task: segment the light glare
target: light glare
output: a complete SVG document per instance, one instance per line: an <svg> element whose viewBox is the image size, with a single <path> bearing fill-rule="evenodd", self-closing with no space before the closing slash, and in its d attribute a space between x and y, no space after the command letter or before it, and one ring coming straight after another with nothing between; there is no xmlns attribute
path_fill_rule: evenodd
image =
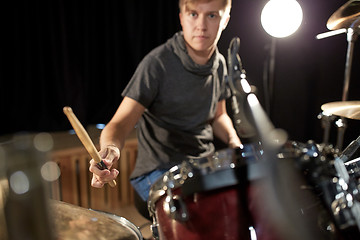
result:
<svg viewBox="0 0 360 240"><path fill-rule="evenodd" d="M295 32L300 26L303 18L303 14L302 9L299 3L295 0L270 0L265 6L262 11L261 16L261 22L263 27L268 34L274 37L279 38L283 38L289 36Z"/></svg>
<svg viewBox="0 0 360 240"><path fill-rule="evenodd" d="M60 169L58 166L55 162L49 162L51 161L47 162L41 167L41 174L44 180L48 181L50 182L55 181L60 177L61 171L60 173Z"/></svg>
<svg viewBox="0 0 360 240"><path fill-rule="evenodd" d="M30 187L30 183L28 178L26 174L22 171L16 171L11 175L9 180L11 189L17 194L21 195L29 191Z"/></svg>
<svg viewBox="0 0 360 240"><path fill-rule="evenodd" d="M251 87L248 82L244 79L243 78L240 82L244 92L246 93L250 93L251 91Z"/></svg>

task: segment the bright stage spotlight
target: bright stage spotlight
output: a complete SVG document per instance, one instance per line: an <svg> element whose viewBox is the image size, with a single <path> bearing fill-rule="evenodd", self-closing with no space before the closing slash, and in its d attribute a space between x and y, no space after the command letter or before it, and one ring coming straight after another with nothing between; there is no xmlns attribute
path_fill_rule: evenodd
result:
<svg viewBox="0 0 360 240"><path fill-rule="evenodd" d="M263 27L268 34L274 37L279 38L283 38L289 36L295 32L300 26L303 18L303 14L302 9L299 3L295 0L270 0L264 7L261 14L261 22Z"/></svg>

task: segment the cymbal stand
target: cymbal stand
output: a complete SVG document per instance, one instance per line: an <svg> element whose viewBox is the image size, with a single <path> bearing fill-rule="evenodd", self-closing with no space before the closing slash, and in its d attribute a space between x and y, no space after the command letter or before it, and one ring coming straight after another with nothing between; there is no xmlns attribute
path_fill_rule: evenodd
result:
<svg viewBox="0 0 360 240"><path fill-rule="evenodd" d="M359 32L360 17L357 20L353 22L349 28L347 30L347 37L348 45L346 59L344 78L344 85L343 90L342 101L347 101L350 82L352 63L353 58L354 44L357 39ZM343 118L339 119L336 123L337 128L338 126L338 134L336 148L337 150L341 151L342 149L344 138L345 131L347 127L347 123L346 119L342 117Z"/></svg>
<svg viewBox="0 0 360 240"><path fill-rule="evenodd" d="M360 17L352 23L350 27L346 29L348 46L347 49L344 78L344 84L342 97L342 101L347 101L350 82L351 71L352 63L353 58L354 44L359 34L360 28L359 29L360 21ZM341 151L343 144L344 137L345 131L347 127L347 123L345 118L341 117L336 123L338 135L335 149L337 152ZM327 33L323 33L316 36L317 39L321 39L339 34L346 32L344 29L339 29ZM327 132L325 132L324 141L328 140ZM326 128L325 131L329 131Z"/></svg>
<svg viewBox="0 0 360 240"><path fill-rule="evenodd" d="M336 117L336 116L330 114L324 113L326 112L322 112L317 115L318 119L321 120L321 125L324 130L323 141L324 144L327 145L329 144L329 140L331 127L331 124Z"/></svg>
<svg viewBox="0 0 360 240"><path fill-rule="evenodd" d="M344 82L344 86L343 90L342 101L346 101L348 97L348 92L350 81L351 70L352 64L353 54L354 48L354 44L357 39L359 32L360 17L347 29L347 37L348 45L347 52L345 69Z"/></svg>
<svg viewBox="0 0 360 240"><path fill-rule="evenodd" d="M337 153L335 148L333 146L329 141L331 128L333 121L337 118L336 116L331 114L327 114L326 112L320 112L317 117L320 121L321 119L321 125L323 129L324 134L323 135L323 139L322 143L318 146L321 151L324 155L332 155L332 156Z"/></svg>
<svg viewBox="0 0 360 240"><path fill-rule="evenodd" d="M347 127L347 122L345 118L342 117L336 121L335 124L337 128L337 142L335 148L335 152L337 152L337 153L341 151L343 147L343 141L345 133L345 131Z"/></svg>

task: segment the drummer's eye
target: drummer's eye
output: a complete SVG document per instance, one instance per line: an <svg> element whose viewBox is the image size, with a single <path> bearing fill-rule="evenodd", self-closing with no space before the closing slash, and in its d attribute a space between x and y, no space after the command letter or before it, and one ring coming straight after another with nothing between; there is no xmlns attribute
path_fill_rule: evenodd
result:
<svg viewBox="0 0 360 240"><path fill-rule="evenodd" d="M197 17L197 13L195 12L191 12L189 15L194 18L195 17Z"/></svg>

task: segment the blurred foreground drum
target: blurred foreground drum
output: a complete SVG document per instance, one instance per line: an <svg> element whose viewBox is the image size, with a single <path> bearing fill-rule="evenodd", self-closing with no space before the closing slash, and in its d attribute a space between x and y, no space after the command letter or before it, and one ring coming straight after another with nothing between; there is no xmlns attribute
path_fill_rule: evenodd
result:
<svg viewBox="0 0 360 240"><path fill-rule="evenodd" d="M106 213L90 210L63 202L57 201L52 201L50 204L50 211L54 226L56 238L54 239L65 240L74 240L72 239L83 240L139 240L143 239L141 234L137 227L129 221L122 217Z"/></svg>

